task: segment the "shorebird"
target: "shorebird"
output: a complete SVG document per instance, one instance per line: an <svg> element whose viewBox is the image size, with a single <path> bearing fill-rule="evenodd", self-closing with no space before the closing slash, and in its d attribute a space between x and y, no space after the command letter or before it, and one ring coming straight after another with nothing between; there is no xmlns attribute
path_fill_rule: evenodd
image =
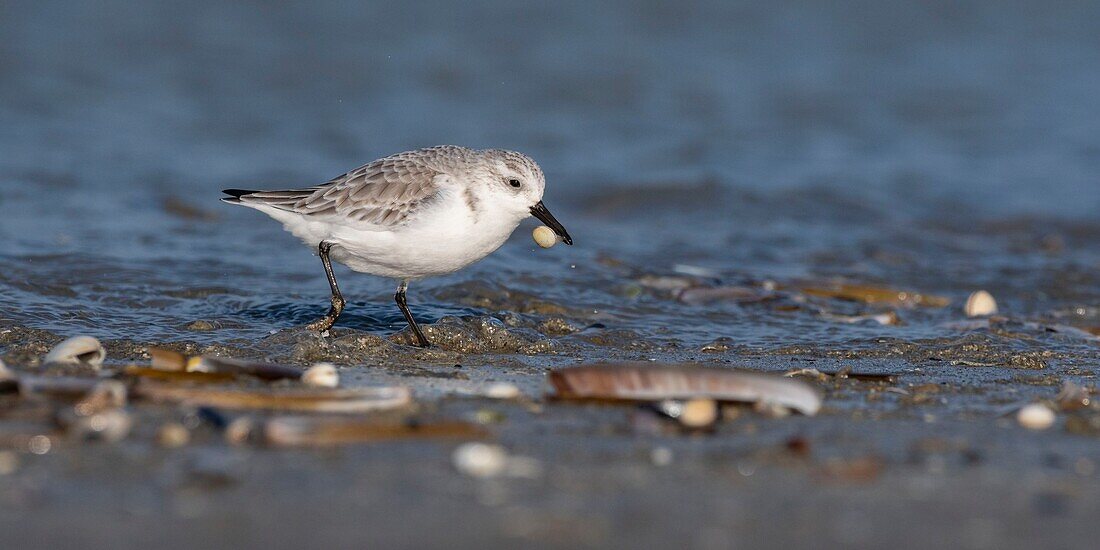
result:
<svg viewBox="0 0 1100 550"><path fill-rule="evenodd" d="M410 281L457 271L487 256L501 246L519 224L530 215L538 218L568 245L573 243L568 233L542 202L545 183L543 172L536 162L522 153L497 149L476 150L457 146L444 145L394 154L374 161L321 184L298 189L264 191L227 189L224 202L255 208L282 223L287 231L318 251L331 291L331 306L327 314L307 327L325 334L333 325L346 305L331 266L332 259L355 271L399 280L395 300L421 347L430 345L407 306L406 293Z"/></svg>

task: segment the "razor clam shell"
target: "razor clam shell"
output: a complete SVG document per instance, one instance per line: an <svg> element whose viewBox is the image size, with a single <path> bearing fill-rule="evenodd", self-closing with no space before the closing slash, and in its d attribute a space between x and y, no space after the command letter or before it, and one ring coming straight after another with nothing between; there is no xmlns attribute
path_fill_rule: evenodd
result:
<svg viewBox="0 0 1100 550"><path fill-rule="evenodd" d="M237 359L207 356L202 357L188 365L188 370L198 372L252 376L262 380L271 381L285 379L300 379L303 373L300 368Z"/></svg>
<svg viewBox="0 0 1100 550"><path fill-rule="evenodd" d="M414 438L445 438L478 439L487 437L487 432L475 424L453 421L417 424L405 423L384 423L377 420L350 418L288 416L269 419L263 426L264 439L270 444L278 446L323 446Z"/></svg>
<svg viewBox="0 0 1100 550"><path fill-rule="evenodd" d="M254 390L202 387L187 387L141 379L133 391L135 396L158 402L168 402L237 410L270 410L339 413L359 413L398 408L411 405L412 397L408 387L369 387L340 389L286 388L266 390Z"/></svg>
<svg viewBox="0 0 1100 550"><path fill-rule="evenodd" d="M67 339L54 346L44 359L45 364L55 363L62 364L87 364L97 368L101 366L106 356L106 351L97 339L89 336L76 336Z"/></svg>
<svg viewBox="0 0 1100 550"><path fill-rule="evenodd" d="M814 415L821 407L822 399L819 391L804 382L770 374L754 373L693 365L656 365L645 363L620 363L616 364L599 364L552 370L548 376L559 397L565 398L658 401L673 399L685 400L697 398L754 403L767 402L784 406L808 415Z"/></svg>

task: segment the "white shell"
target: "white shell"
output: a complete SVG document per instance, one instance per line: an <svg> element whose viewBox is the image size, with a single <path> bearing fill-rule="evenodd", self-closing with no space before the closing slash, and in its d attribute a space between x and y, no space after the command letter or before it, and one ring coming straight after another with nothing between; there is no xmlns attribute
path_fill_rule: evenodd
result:
<svg viewBox="0 0 1100 550"><path fill-rule="evenodd" d="M508 453L500 446L481 443L467 443L457 447L452 456L452 460L455 467L461 474L479 478L489 478L501 475L507 467Z"/></svg>
<svg viewBox="0 0 1100 550"><path fill-rule="evenodd" d="M307 385L317 387L334 388L339 385L339 376L335 366L330 363L317 363L308 369L302 374L301 381Z"/></svg>
<svg viewBox="0 0 1100 550"><path fill-rule="evenodd" d="M553 246L557 243L557 237L551 228L544 226L538 226L533 230L532 235L535 242L542 248L549 248Z"/></svg>
<svg viewBox="0 0 1100 550"><path fill-rule="evenodd" d="M522 393L516 385L510 383L498 382L490 385L485 391L485 396L494 399L515 399L521 397Z"/></svg>
<svg viewBox="0 0 1100 550"><path fill-rule="evenodd" d="M973 317L993 315L997 313L998 309L996 301L990 293L984 290L978 290L970 295L965 304L964 309L967 316Z"/></svg>
<svg viewBox="0 0 1100 550"><path fill-rule="evenodd" d="M2 359L0 359L0 380L6 380L10 379L14 376L12 372L6 366Z"/></svg>
<svg viewBox="0 0 1100 550"><path fill-rule="evenodd" d="M1033 430L1044 430L1051 427L1054 423L1056 419L1055 412L1046 405L1039 403L1034 403L1021 408L1017 415L1017 420L1021 426Z"/></svg>
<svg viewBox="0 0 1100 550"><path fill-rule="evenodd" d="M98 369L102 364L106 356L106 352L100 342L95 338L88 336L76 336L65 340L55 346L44 359L44 363L77 364L87 364Z"/></svg>

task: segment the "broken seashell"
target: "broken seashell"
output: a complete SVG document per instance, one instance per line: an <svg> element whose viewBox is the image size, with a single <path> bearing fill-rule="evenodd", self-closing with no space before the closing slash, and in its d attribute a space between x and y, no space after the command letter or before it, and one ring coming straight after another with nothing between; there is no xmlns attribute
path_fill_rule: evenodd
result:
<svg viewBox="0 0 1100 550"><path fill-rule="evenodd" d="M803 286L799 290L808 295L874 304L891 304L901 306L944 307L950 304L950 299L934 295L876 286L835 282L818 286L814 285Z"/></svg>
<svg viewBox="0 0 1100 550"><path fill-rule="evenodd" d="M133 424L132 416L123 409L126 402L126 387L121 382L113 380L103 380L97 382L86 395L71 408L58 412L57 420L71 434L79 438L91 440L101 440L109 442L119 441L128 435Z"/></svg>
<svg viewBox="0 0 1100 550"><path fill-rule="evenodd" d="M1017 420L1021 426L1033 430L1044 430L1050 428L1054 423L1056 419L1055 412L1046 405L1041 403L1034 403L1025 406L1018 411Z"/></svg>
<svg viewBox="0 0 1100 550"><path fill-rule="evenodd" d="M305 371L301 376L301 381L308 386L328 388L336 388L339 384L339 376L335 366L330 363L317 363Z"/></svg>
<svg viewBox="0 0 1100 550"><path fill-rule="evenodd" d="M271 410L340 413L357 413L406 407L412 404L411 391L406 387L368 387L337 389L322 389L295 387L264 390L255 390L207 387L187 387L158 382L143 378L134 388L134 395L158 402L170 402L237 410L264 409Z"/></svg>
<svg viewBox="0 0 1100 550"><path fill-rule="evenodd" d="M969 317L977 317L993 315L998 312L998 307L996 301L990 293L984 290L978 290L970 295L965 303L964 310L965 314Z"/></svg>
<svg viewBox="0 0 1100 550"><path fill-rule="evenodd" d="M53 347L44 360L44 364L86 364L98 369L102 364L106 356L106 351L97 339L89 336L76 336L67 339Z"/></svg>
<svg viewBox="0 0 1100 550"><path fill-rule="evenodd" d="M252 376L267 381L271 381L283 379L300 379L303 373L301 369L293 367L221 357L203 356L191 359L187 362L187 371L197 372Z"/></svg>
<svg viewBox="0 0 1100 550"><path fill-rule="evenodd" d="M78 416L63 422L70 433L78 438L90 440L99 440L109 442L115 442L124 439L129 433L133 425L133 420L130 414L123 409L113 409L86 416Z"/></svg>
<svg viewBox="0 0 1100 550"><path fill-rule="evenodd" d="M265 440L270 444L280 446L327 446L413 438L482 438L487 436L487 432L477 425L465 422L411 423L384 422L378 420L349 417L284 416L270 419L264 424L263 433Z"/></svg>
<svg viewBox="0 0 1100 550"><path fill-rule="evenodd" d="M127 401L127 389L123 383L115 380L104 380L97 383L88 393L85 397L75 404L74 411L81 416L91 416L103 412L124 407Z"/></svg>
<svg viewBox="0 0 1100 550"><path fill-rule="evenodd" d="M804 382L770 374L755 373L687 364L606 363L552 370L548 375L560 398L653 401L672 399L687 400L697 398L707 398L719 401L755 402L766 401L794 409L806 415L814 415L821 407L821 397L818 391Z"/></svg>

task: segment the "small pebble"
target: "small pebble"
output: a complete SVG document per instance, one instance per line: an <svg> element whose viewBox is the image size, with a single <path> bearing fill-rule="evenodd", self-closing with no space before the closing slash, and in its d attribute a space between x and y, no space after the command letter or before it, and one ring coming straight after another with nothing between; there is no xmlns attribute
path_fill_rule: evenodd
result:
<svg viewBox="0 0 1100 550"><path fill-rule="evenodd" d="M157 433L157 441L162 447L171 448L177 448L186 445L190 439L190 432L184 425L172 422L164 425L160 427Z"/></svg>
<svg viewBox="0 0 1100 550"><path fill-rule="evenodd" d="M710 426L714 424L718 417L718 410L717 403L711 399L699 398L701 399L692 399L684 403L681 413L677 420L684 426L690 428L702 428Z"/></svg>
<svg viewBox="0 0 1100 550"><path fill-rule="evenodd" d="M304 384L315 387L334 388L339 385L339 376L335 366L330 363L317 363L305 371L300 379Z"/></svg>
<svg viewBox="0 0 1100 550"><path fill-rule="evenodd" d="M546 226L538 226L533 230L532 235L535 242L542 248L549 248L555 245L558 239L553 230Z"/></svg>
<svg viewBox="0 0 1100 550"><path fill-rule="evenodd" d="M507 452L500 446L481 443L468 443L458 446L451 457L455 468L464 475L480 478L489 478L498 476L504 472L508 462Z"/></svg>
<svg viewBox="0 0 1100 550"><path fill-rule="evenodd" d="M1045 405L1040 403L1034 403L1021 408L1017 415L1017 420L1021 426L1033 430L1044 430L1050 428L1054 423L1056 419L1055 412Z"/></svg>
<svg viewBox="0 0 1100 550"><path fill-rule="evenodd" d="M976 317L993 315L997 313L998 309L996 301L990 293L984 290L978 290L970 295L965 304L964 311L968 317Z"/></svg>

